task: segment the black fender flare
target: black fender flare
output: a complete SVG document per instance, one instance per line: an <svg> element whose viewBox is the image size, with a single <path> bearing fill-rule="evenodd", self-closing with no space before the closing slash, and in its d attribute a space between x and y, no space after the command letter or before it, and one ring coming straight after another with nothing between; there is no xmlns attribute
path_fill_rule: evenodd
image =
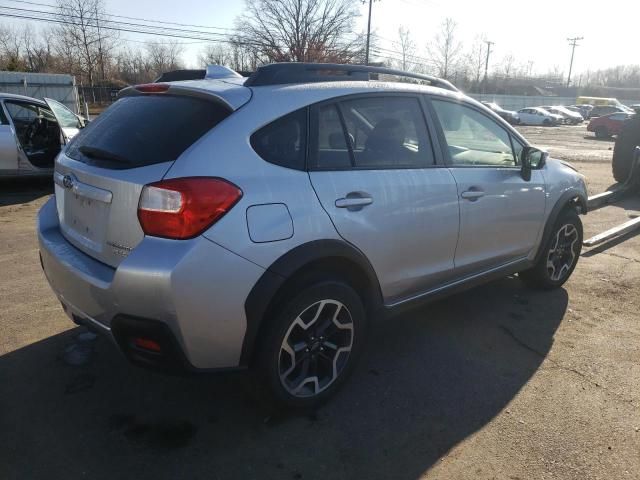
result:
<svg viewBox="0 0 640 480"><path fill-rule="evenodd" d="M588 209L587 200L583 193L576 189L570 189L563 193L556 202L549 215L546 224L545 224L543 233L534 262L535 265L544 253L543 249L553 232L553 228L561 212L564 211L567 206L574 205L580 208L579 213L586 214Z"/></svg>
<svg viewBox="0 0 640 480"><path fill-rule="evenodd" d="M305 243L291 250L280 257L266 270L251 290L245 302L246 330L243 342L240 360L240 365L244 367L248 366L254 351L256 341L262 322L278 292L290 278L310 263L327 259L342 258L357 265L367 278L372 294L370 300L375 308L382 307L382 296L378 279L374 269L364 254L354 246L346 241L333 239L326 239Z"/></svg>

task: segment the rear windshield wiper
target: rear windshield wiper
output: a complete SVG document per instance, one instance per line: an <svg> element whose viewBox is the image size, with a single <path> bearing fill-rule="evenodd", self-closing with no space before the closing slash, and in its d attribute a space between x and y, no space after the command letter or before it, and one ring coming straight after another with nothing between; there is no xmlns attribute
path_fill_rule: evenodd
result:
<svg viewBox="0 0 640 480"><path fill-rule="evenodd" d="M100 148L88 146L82 146L77 149L82 153L82 154L90 158L98 160L103 160L121 163L131 163L130 160L119 155Z"/></svg>

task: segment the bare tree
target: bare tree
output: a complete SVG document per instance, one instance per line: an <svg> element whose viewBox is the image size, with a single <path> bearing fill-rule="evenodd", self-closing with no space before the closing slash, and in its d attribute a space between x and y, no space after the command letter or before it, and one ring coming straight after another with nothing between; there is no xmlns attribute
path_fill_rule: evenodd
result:
<svg viewBox="0 0 640 480"><path fill-rule="evenodd" d="M245 13L237 19L237 28L240 33L235 42L252 49L256 56L266 61L279 61L310 62L326 61L343 62L350 61L358 55L358 49L354 49L354 41L348 39L354 20L359 14L354 1L348 0L246 0Z"/></svg>
<svg viewBox="0 0 640 480"><path fill-rule="evenodd" d="M512 53L508 53L508 54L504 56L501 62L500 70L505 79L508 80L513 74L515 66L515 58Z"/></svg>
<svg viewBox="0 0 640 480"><path fill-rule="evenodd" d="M455 70L457 65L462 47L462 44L457 40L456 35L457 23L451 18L446 18L441 25L441 30L435 36L433 40L427 47L432 60L436 66L439 76L445 78L449 78Z"/></svg>
<svg viewBox="0 0 640 480"><path fill-rule="evenodd" d="M26 69L33 72L51 72L55 67L55 57L52 49L53 39L53 34L51 30L47 29L36 32L27 23L22 32L22 41L24 53L23 56Z"/></svg>
<svg viewBox="0 0 640 480"><path fill-rule="evenodd" d="M472 81L476 83L476 85L480 84L485 65L485 58L486 50L484 46L485 37L483 36L477 35L474 39L470 49L465 56L465 62L468 66Z"/></svg>
<svg viewBox="0 0 640 480"><path fill-rule="evenodd" d="M16 28L2 25L0 28L0 59L3 69L11 71L18 71L24 69L24 65L22 57L22 37Z"/></svg>
<svg viewBox="0 0 640 480"><path fill-rule="evenodd" d="M183 47L180 43L176 42L160 43L162 42L148 42L146 45L147 60L148 60L151 71L157 76L165 72L179 69L183 67L181 56L183 52Z"/></svg>
<svg viewBox="0 0 640 480"><path fill-rule="evenodd" d="M103 81L106 76L106 64L111 51L115 48L116 35L114 31L101 28L101 23L105 13L103 0L58 0L58 11L63 23L59 24L57 31L58 44L57 49L65 52L66 55L76 55L77 62L67 62L71 64L75 63L79 74L85 78L92 87L96 82L97 72Z"/></svg>
<svg viewBox="0 0 640 480"><path fill-rule="evenodd" d="M413 70L415 65L414 61L416 52L416 45L409 30L405 27L401 25L398 30L398 41L394 43L394 49L398 50L401 56L401 60L398 63L398 67L402 70L406 71Z"/></svg>
<svg viewBox="0 0 640 480"><path fill-rule="evenodd" d="M233 50L228 46L217 43L212 43L205 46L198 57L200 64L204 65L213 64L223 65L232 67L233 59Z"/></svg>
<svg viewBox="0 0 640 480"><path fill-rule="evenodd" d="M128 84L147 83L153 81L156 77L148 57L144 51L140 49L132 50L134 49L126 48L119 52L115 59L115 69L120 80Z"/></svg>

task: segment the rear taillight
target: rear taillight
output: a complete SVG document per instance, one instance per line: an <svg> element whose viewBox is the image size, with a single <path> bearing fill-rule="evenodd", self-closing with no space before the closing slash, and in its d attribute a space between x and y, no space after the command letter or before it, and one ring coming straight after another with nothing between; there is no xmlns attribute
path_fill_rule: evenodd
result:
<svg viewBox="0 0 640 480"><path fill-rule="evenodd" d="M142 229L146 235L175 239L187 239L197 236L226 214L242 197L242 192L238 187L223 179L203 177L191 177L166 180L147 185L143 189L140 197L138 209L138 216Z"/></svg>

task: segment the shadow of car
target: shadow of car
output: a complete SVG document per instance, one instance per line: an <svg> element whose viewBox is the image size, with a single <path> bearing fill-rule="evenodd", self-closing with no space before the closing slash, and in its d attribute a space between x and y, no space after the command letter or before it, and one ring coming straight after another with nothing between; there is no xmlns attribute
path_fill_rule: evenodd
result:
<svg viewBox="0 0 640 480"><path fill-rule="evenodd" d="M505 408L537 371L553 344L553 337L565 313L568 300L565 289L541 293L525 289L516 277L510 277L456 296L376 326L368 349L352 380L331 403L314 412L298 413L275 411L264 405L250 388L244 373L221 376L167 377L131 367L108 341L99 340L92 361L84 367L68 367L57 357L79 329L51 337L0 357L0 376L3 380L0 397L0 464L5 478L76 478L83 475L93 479L186 477L257 478L417 478L453 447L484 426Z"/></svg>

